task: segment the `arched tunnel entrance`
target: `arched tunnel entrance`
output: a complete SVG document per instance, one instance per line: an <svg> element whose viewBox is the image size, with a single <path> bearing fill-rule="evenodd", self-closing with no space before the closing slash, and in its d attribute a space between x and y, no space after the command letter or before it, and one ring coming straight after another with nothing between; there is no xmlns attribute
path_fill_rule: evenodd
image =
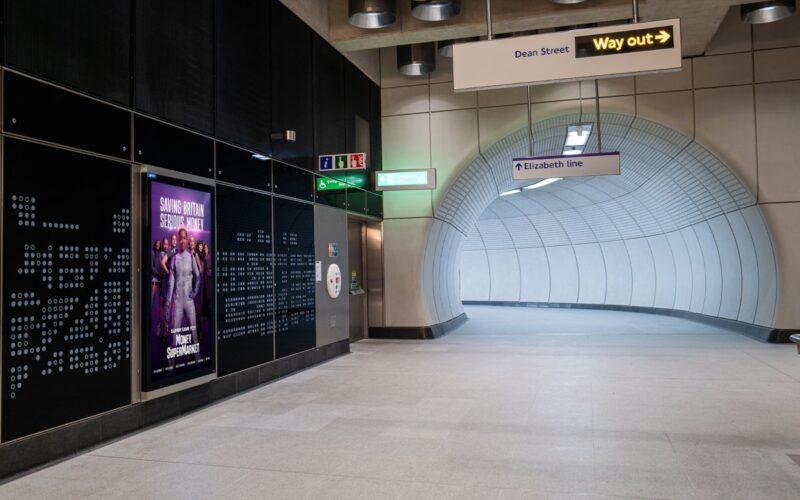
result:
<svg viewBox="0 0 800 500"><path fill-rule="evenodd" d="M528 131L526 127L502 139L472 161L454 181L439 207L426 243L423 265L424 290L430 290L432 311L442 322L463 312L462 303L534 303L548 305L580 304L584 307L606 307L669 313L676 311L768 327L773 325L777 294L776 261L767 225L751 193L737 176L706 148L678 131L638 117L603 112L601 122L603 151L620 151L622 168L619 176L569 178L538 188L503 196L498 194L536 182L512 180L511 157L528 155ZM594 122L594 114L557 116L534 124L535 155L561 155L568 124ZM584 152L596 152L598 143L595 125Z"/></svg>

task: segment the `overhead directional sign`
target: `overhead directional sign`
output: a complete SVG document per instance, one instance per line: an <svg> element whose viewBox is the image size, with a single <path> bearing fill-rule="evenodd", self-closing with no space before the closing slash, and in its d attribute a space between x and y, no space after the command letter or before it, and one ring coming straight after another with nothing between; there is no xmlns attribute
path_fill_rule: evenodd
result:
<svg viewBox="0 0 800 500"><path fill-rule="evenodd" d="M515 158L512 160L513 180L539 179L607 175L620 175L620 152L608 152L606 153L599 153L565 156L551 156Z"/></svg>
<svg viewBox="0 0 800 500"><path fill-rule="evenodd" d="M322 155L318 157L318 170L322 171L343 170L362 170L366 169L366 153L350 153L346 154Z"/></svg>
<svg viewBox="0 0 800 500"><path fill-rule="evenodd" d="M436 173L435 169L424 169L420 170L407 170L379 171L375 173L375 190L380 191L405 190L414 190L435 189L436 185Z"/></svg>
<svg viewBox="0 0 800 500"><path fill-rule="evenodd" d="M670 49L674 48L675 39L672 25L664 25L646 29L583 36L575 38L577 58L621 54L646 51Z"/></svg>
<svg viewBox="0 0 800 500"><path fill-rule="evenodd" d="M680 19L560 32L459 44L453 46L454 89L458 92L597 78L677 70L682 69L681 52Z"/></svg>

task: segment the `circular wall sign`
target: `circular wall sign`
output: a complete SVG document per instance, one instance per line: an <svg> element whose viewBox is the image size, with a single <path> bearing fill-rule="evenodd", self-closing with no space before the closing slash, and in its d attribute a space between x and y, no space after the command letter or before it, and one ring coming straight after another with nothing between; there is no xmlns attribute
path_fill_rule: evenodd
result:
<svg viewBox="0 0 800 500"><path fill-rule="evenodd" d="M327 278L326 282L328 295L334 299L339 297L341 291L342 285L341 271L337 264L334 263L329 265L327 272Z"/></svg>

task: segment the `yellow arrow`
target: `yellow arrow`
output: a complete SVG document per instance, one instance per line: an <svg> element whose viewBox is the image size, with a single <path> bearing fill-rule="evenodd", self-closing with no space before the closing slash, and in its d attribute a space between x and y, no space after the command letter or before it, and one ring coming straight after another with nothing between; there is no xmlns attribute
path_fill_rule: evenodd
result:
<svg viewBox="0 0 800 500"><path fill-rule="evenodd" d="M655 36L655 39L660 41L662 44L667 42L671 37L670 33L664 30L661 30L658 35Z"/></svg>

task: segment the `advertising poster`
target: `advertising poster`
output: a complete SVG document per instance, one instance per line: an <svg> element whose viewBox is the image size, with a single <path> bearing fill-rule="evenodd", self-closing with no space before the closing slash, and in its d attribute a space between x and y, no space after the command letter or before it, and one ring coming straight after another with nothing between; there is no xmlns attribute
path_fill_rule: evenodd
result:
<svg viewBox="0 0 800 500"><path fill-rule="evenodd" d="M212 214L212 192L159 181L151 180L149 203L149 254L148 325L146 325L149 362L146 367L146 390L164 386L211 372L213 368L214 324L214 268Z"/></svg>

